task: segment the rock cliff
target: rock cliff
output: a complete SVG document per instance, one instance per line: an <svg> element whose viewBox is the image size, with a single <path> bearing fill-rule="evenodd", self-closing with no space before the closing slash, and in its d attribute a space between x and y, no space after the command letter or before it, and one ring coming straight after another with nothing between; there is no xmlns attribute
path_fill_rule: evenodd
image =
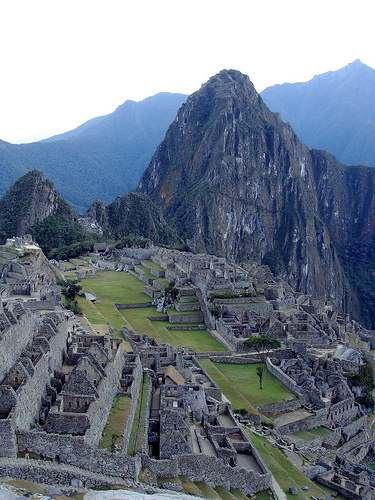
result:
<svg viewBox="0 0 375 500"><path fill-rule="evenodd" d="M100 200L96 200L85 215L97 221L106 237L118 239L129 235L138 236L151 239L154 243L167 244L174 244L180 240L177 236L176 232L168 226L157 208L148 197L140 193L131 192L117 198L107 206Z"/></svg>
<svg viewBox="0 0 375 500"><path fill-rule="evenodd" d="M300 142L289 124L283 122L279 115L270 111L255 90L249 78L236 71L225 70L213 77L183 105L139 182L138 191L147 194L161 210L167 222L186 238L192 248L238 261L251 260L267 264L298 290L327 296L343 309L355 311L368 326L373 321L361 307L361 293L351 277L353 265L345 254L349 245L374 245L374 170L366 167L346 167L327 152L310 150Z"/></svg>
<svg viewBox="0 0 375 500"><path fill-rule="evenodd" d="M65 215L71 218L75 215L68 204L54 188L54 184L49 180L44 178L43 173L37 170L32 170L17 180L7 191L0 200L0 235L1 243L4 243L7 237L19 236L28 232L33 225L53 215Z"/></svg>

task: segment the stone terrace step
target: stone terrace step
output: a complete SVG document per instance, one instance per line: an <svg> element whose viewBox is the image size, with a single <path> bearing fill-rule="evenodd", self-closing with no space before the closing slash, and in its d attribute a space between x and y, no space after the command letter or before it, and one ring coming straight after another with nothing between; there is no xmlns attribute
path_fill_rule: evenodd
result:
<svg viewBox="0 0 375 500"><path fill-rule="evenodd" d="M123 486L127 488L134 488L137 484L132 480L114 476L109 476L84 469L79 467L64 463L57 464L55 461L45 460L46 461L32 459L28 460L24 458L16 458L0 457L0 477L6 466L19 468L23 474L28 471L34 471L38 474L44 474L47 478L49 472L54 474L59 471L70 475L79 479L84 483L88 480L91 483L102 483L111 486Z"/></svg>

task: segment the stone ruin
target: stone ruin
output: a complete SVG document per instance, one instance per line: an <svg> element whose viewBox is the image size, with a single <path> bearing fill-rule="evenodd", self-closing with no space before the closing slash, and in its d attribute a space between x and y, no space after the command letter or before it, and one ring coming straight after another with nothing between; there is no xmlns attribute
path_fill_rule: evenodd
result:
<svg viewBox="0 0 375 500"><path fill-rule="evenodd" d="M209 479L213 484L240 488L245 494L252 494L270 486L271 476L260 456L233 414L230 405L222 400L221 390L202 369L194 356L181 349L176 351L168 344L160 344L146 335L122 329L132 348L132 353L123 352L122 343L106 336L91 335L63 312L38 313L26 306L27 302L14 301L10 298L1 308L0 321L1 336L0 346L7 354L11 349L11 330L22 331L16 352L4 357L1 367L0 454L13 457L17 450L26 447L52 457L58 453L64 462L108 475L136 480L141 466L147 467L158 476L186 475L193 480ZM243 355L243 341L252 336L265 334L282 341L284 348L267 359L268 369L297 396L298 400L258 410L277 413L299 407L308 413L308 418L275 427L275 446L290 446L302 453L315 445L320 457L312 467L325 463L317 479L366 498L373 493L373 484L362 477L357 482L348 473L349 461L339 465L326 455L336 448L340 456L345 455L352 464L359 464L373 448L373 441L366 424L366 410L358 404L344 374L348 371L359 371L363 363L363 351L346 344L346 337L355 333L368 350L375 344L374 335L331 307L322 299L296 293L288 285L259 266L233 265L223 259L154 247L150 249L126 249L119 255L121 271L133 272L148 285L153 284L134 269L144 259L151 259L165 270L149 271L175 282L177 286L197 295L201 313L207 326L215 329L232 348L232 352L222 356L224 361L240 362L257 361L256 355ZM132 402L129 423L134 419L142 374L147 374L151 380L148 398L147 434L141 455L115 455L96 449L114 397L118 394L131 394ZM293 442L292 434L298 430L307 430L324 425L332 433L311 444ZM212 305L223 311L221 317L212 315ZM124 442L129 439L131 423L124 429ZM149 290L152 299L164 290ZM25 409L25 400L36 401ZM46 287L43 298L50 296Z"/></svg>

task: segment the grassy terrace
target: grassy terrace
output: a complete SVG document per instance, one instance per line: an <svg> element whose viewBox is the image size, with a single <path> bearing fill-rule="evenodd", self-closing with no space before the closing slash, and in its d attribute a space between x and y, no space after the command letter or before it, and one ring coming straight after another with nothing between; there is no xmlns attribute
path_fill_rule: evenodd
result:
<svg viewBox="0 0 375 500"><path fill-rule="evenodd" d="M153 262L154 261L148 260L143 260L143 262L147 263L149 266L156 270L161 271L165 271L165 269L158 264Z"/></svg>
<svg viewBox="0 0 375 500"><path fill-rule="evenodd" d="M311 481L291 463L281 450L272 447L266 439L254 434L249 429L245 429L249 436L282 489L285 492L288 499L296 498L305 498L307 493L301 490L304 485L309 487L308 497L314 496L319 498L329 496L334 492L328 488ZM289 486L296 486L298 489L298 496L296 497L289 493ZM335 500L344 500L344 497L337 495Z"/></svg>
<svg viewBox="0 0 375 500"><path fill-rule="evenodd" d="M263 365L259 364L246 364L214 363L205 358L199 360L203 367L209 374L222 388L224 394L232 403L234 410L245 408L244 401L248 406L255 405L266 405L281 402L287 397L296 397L289 391L272 376L268 371L266 366L264 367L263 382L263 389L259 390L259 379L256 373L256 368Z"/></svg>
<svg viewBox="0 0 375 500"><path fill-rule="evenodd" d="M312 440L318 437L324 437L332 433L332 431L324 427L317 427L319 428L312 429L308 431L300 431L293 433L293 436L302 439L307 442Z"/></svg>
<svg viewBox="0 0 375 500"><path fill-rule="evenodd" d="M135 455L141 452L142 447L144 443L145 430L146 418L147 402L149 386L150 382L148 375L144 374L138 399L137 407L130 436L129 443L127 451L128 455Z"/></svg>
<svg viewBox="0 0 375 500"><path fill-rule="evenodd" d="M131 405L131 398L127 396L119 396L114 400L109 417L103 431L102 439L99 443L99 448L104 448L111 452L112 438L113 434L118 436L115 442L122 448L123 446L123 434L129 414Z"/></svg>
<svg viewBox="0 0 375 500"><path fill-rule="evenodd" d="M144 283L133 276L123 272L119 273L114 271L102 271L97 273L95 278L82 279L81 283L84 292L92 293L98 298L95 304L85 299L77 297L85 315L96 331L103 333L107 328L109 320L118 331L113 336L121 337L121 326L124 325L141 334L146 333L161 343L168 342L175 348L181 345L191 347L198 352L207 351L220 351L225 350L218 341L211 336L206 330L191 331L167 330L170 325L165 314L157 312L155 307L149 307L117 310L113 303L149 303L151 299L143 291ZM198 325L196 323L183 324L185 328ZM164 318L164 321L155 321L148 318Z"/></svg>

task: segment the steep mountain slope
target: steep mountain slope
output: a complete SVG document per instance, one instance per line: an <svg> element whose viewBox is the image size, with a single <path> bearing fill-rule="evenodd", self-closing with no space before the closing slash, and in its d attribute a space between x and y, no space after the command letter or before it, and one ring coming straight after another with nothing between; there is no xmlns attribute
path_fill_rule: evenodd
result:
<svg viewBox="0 0 375 500"><path fill-rule="evenodd" d="M333 154L341 161L350 165L361 165L375 166L375 70L357 60L338 71L332 71L316 76L309 82L278 85L266 88L261 94L264 101L272 111L280 112L282 119L290 123L302 142L313 148L325 149Z"/></svg>
<svg viewBox="0 0 375 500"><path fill-rule="evenodd" d="M11 186L0 200L0 232L1 244L5 243L6 237L19 236L28 232L36 224L51 216L64 216L73 221L75 215L68 204L54 188L53 183L44 177L43 173L37 170L33 170L24 175Z"/></svg>
<svg viewBox="0 0 375 500"><path fill-rule="evenodd" d="M105 235L118 240L129 235L138 236L152 240L155 243L172 245L181 242L175 231L170 228L160 214L159 210L152 202L149 197L137 192L131 192L115 199L112 203L107 206L100 200L96 200L85 215L96 220L102 228Z"/></svg>
<svg viewBox="0 0 375 500"><path fill-rule="evenodd" d="M84 213L95 199L99 198L109 203L116 197L136 187L139 178L149 162L157 146L163 138L168 127L175 117L177 110L187 97L185 95L162 93L139 102L127 101L111 114L91 121L66 135L55 137L56 140L31 144L15 145L0 141L0 173L2 180L0 195L18 178L28 171L36 168L43 171L55 184L56 188L76 211Z"/></svg>
<svg viewBox="0 0 375 500"><path fill-rule="evenodd" d="M139 182L138 191L149 195L156 205L160 207L165 218L193 248L237 260L257 260L267 264L299 290L317 294L324 294L345 309L351 310L369 325L374 321L369 311L363 309L358 286L351 278L352 261L344 255L355 240L357 249L362 245L374 246L374 192L375 170L367 167L350 168L340 163L331 155L323 151L311 151L299 141L289 124L283 123L279 116L269 111L247 77L236 71L222 71L211 79L183 105ZM375 298L375 281L373 277L372 292ZM356 286L356 295L351 288Z"/></svg>

